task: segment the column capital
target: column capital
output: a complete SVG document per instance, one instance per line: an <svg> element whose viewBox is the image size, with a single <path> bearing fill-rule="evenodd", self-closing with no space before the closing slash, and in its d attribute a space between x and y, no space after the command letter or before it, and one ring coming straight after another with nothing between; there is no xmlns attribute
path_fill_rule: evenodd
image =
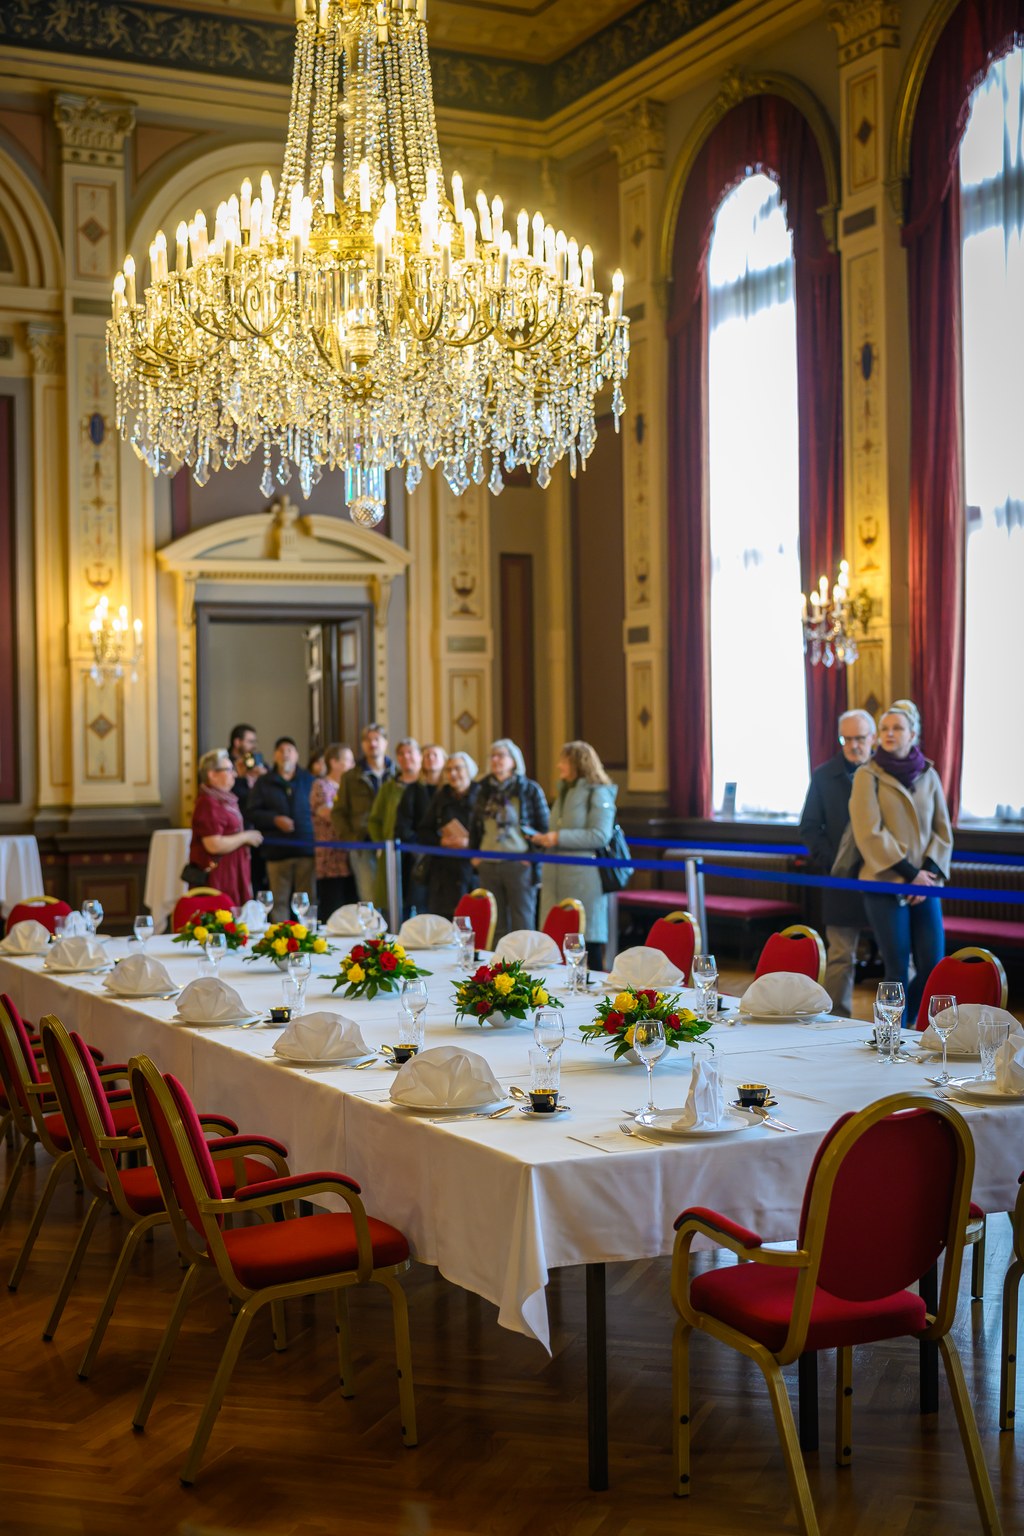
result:
<svg viewBox="0 0 1024 1536"><path fill-rule="evenodd" d="M122 164L124 140L135 127L135 107L129 102L104 100L67 93L59 93L54 96L53 113L61 140L63 160L115 166Z"/></svg>
<svg viewBox="0 0 1024 1536"><path fill-rule="evenodd" d="M757 74L749 74L736 68L727 71L723 76L715 103L721 115L753 96L770 93L772 89L772 82L768 77Z"/></svg>
<svg viewBox="0 0 1024 1536"><path fill-rule="evenodd" d="M864 55L884 47L900 47L900 0L835 0L828 10L828 22L838 39L840 64L846 64Z"/></svg>
<svg viewBox="0 0 1024 1536"><path fill-rule="evenodd" d="M618 159L620 180L625 180L641 172L662 169L665 161L665 105L653 99L643 99L632 107L605 119L604 126L606 135Z"/></svg>
<svg viewBox="0 0 1024 1536"><path fill-rule="evenodd" d="M33 375L63 375L65 371L65 342L63 326L51 325L43 323L31 323L26 326L26 345L31 357Z"/></svg>

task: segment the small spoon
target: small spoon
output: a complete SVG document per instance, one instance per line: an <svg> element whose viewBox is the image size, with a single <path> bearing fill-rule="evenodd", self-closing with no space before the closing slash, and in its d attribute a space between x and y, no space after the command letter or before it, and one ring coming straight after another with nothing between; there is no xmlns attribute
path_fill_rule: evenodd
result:
<svg viewBox="0 0 1024 1536"><path fill-rule="evenodd" d="M517 1100L531 1103L529 1093L516 1085L511 1085L508 1089L508 1095Z"/></svg>

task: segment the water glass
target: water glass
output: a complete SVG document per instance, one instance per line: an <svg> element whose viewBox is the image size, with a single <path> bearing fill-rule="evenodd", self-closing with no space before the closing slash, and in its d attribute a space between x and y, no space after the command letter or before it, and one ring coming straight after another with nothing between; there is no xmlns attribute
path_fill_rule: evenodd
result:
<svg viewBox="0 0 1024 1536"><path fill-rule="evenodd" d="M58 914L54 919L53 926L53 932L55 940L63 939L66 921L66 916L62 914Z"/></svg>
<svg viewBox="0 0 1024 1536"><path fill-rule="evenodd" d="M652 1018L637 1021L633 1028L633 1037L632 1048L646 1066L648 1074L648 1101L641 1112L650 1114L657 1112L653 1096L653 1068L655 1063L665 1053L667 1046L664 1022L659 1019Z"/></svg>
<svg viewBox="0 0 1024 1536"><path fill-rule="evenodd" d="M947 1083L951 1080L947 1065L947 1043L949 1035L956 1029L959 1021L956 996L950 995L934 994L928 1001L928 1016L930 1026L939 1037L942 1044L942 1067L935 1080L939 1083Z"/></svg>
<svg viewBox="0 0 1024 1536"><path fill-rule="evenodd" d="M561 1010L552 1008L541 1008L536 1011L533 1031L534 1039L537 1047L546 1051L550 1058L560 1050L565 1038L565 1028Z"/></svg>
<svg viewBox="0 0 1024 1536"><path fill-rule="evenodd" d="M318 930L318 907L316 903L311 903L305 915L305 924L310 932L315 935Z"/></svg>
<svg viewBox="0 0 1024 1536"><path fill-rule="evenodd" d="M979 1049L981 1062L981 1078L987 1080L995 1080L995 1062L996 1054L1008 1038L1010 1027L1008 1023L983 1016L979 1019L978 1030Z"/></svg>
<svg viewBox="0 0 1024 1536"><path fill-rule="evenodd" d="M880 1007L876 1000L874 1004L874 1038L879 1064L892 1064L895 1055L899 1048L901 1033L899 1022L893 1025Z"/></svg>
<svg viewBox="0 0 1024 1536"><path fill-rule="evenodd" d="M305 991L312 969L310 954L299 951L288 955L287 978L293 985L297 992L298 1013L301 1014L304 1010Z"/></svg>
<svg viewBox="0 0 1024 1536"><path fill-rule="evenodd" d="M290 1010L290 1017L294 1019L301 1016L304 1011L305 993L305 980L289 973L282 978L282 998L284 1006Z"/></svg>
<svg viewBox="0 0 1024 1536"><path fill-rule="evenodd" d="M268 889L258 891L256 899L263 906L266 920L269 922L271 912L274 905L274 896L272 891Z"/></svg>
<svg viewBox="0 0 1024 1536"><path fill-rule="evenodd" d="M422 1049L424 1041L424 1027L421 1011L413 1012L404 998L398 1014L398 1051L395 1058L403 1060Z"/></svg>
<svg viewBox="0 0 1024 1536"><path fill-rule="evenodd" d="M87 921L91 926L91 932L95 934L99 930L104 914L102 905L98 899L92 898L83 901L81 910Z"/></svg>
<svg viewBox="0 0 1024 1536"><path fill-rule="evenodd" d="M875 1008L876 1030L881 1027L885 1048L879 1044L879 1061L884 1064L894 1064L898 1061L902 1021L905 1005L905 995L902 983L885 981L879 984L876 990ZM876 1042L880 1038L876 1032Z"/></svg>
<svg viewBox="0 0 1024 1536"><path fill-rule="evenodd" d="M227 952L227 938L222 932L209 933L204 945L207 959L215 975L220 962Z"/></svg>
<svg viewBox="0 0 1024 1536"><path fill-rule="evenodd" d="M583 989L583 975L586 958L586 947L584 937L578 933L572 933L565 936L562 947L565 960L569 970L569 993L575 995Z"/></svg>
<svg viewBox="0 0 1024 1536"><path fill-rule="evenodd" d="M358 925L365 941L377 933L378 925L378 914L373 902L359 901L357 911Z"/></svg>
<svg viewBox="0 0 1024 1536"><path fill-rule="evenodd" d="M701 1019L714 1023L717 1019L718 1001L718 969L715 957L710 954L695 955L692 965L693 984L697 992L697 1012Z"/></svg>
<svg viewBox="0 0 1024 1536"><path fill-rule="evenodd" d="M309 893L303 890L293 892L291 899L291 908L298 921L303 924L310 909L311 903Z"/></svg>
<svg viewBox="0 0 1024 1536"><path fill-rule="evenodd" d="M462 968L468 971L473 968L475 957L475 933L471 918L465 915L459 915L454 918L454 925L459 948L459 962Z"/></svg>
<svg viewBox="0 0 1024 1536"><path fill-rule="evenodd" d="M534 1049L529 1052L531 1075L529 1092L531 1104L534 1113L551 1113L556 1111L560 1088L560 1057L557 1052L551 1053L545 1049Z"/></svg>
<svg viewBox="0 0 1024 1536"><path fill-rule="evenodd" d="M133 929L135 938L143 949L148 941L154 935L154 921L151 915L141 914L134 918Z"/></svg>

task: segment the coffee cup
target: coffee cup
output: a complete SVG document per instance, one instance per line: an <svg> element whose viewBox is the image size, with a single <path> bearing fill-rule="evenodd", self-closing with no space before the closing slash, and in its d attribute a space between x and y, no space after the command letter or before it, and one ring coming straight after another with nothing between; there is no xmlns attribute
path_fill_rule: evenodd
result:
<svg viewBox="0 0 1024 1536"><path fill-rule="evenodd" d="M556 1110L560 1091L554 1088L530 1088L529 1097L533 1113L552 1113Z"/></svg>
<svg viewBox="0 0 1024 1536"><path fill-rule="evenodd" d="M764 1084L752 1083L738 1084L737 1096L741 1105L750 1108L764 1107L770 1093L769 1087Z"/></svg>
<svg viewBox="0 0 1024 1536"><path fill-rule="evenodd" d="M389 1049L395 1062L400 1065L403 1064L417 1054L418 1050L418 1046L414 1044L400 1044Z"/></svg>
<svg viewBox="0 0 1024 1536"><path fill-rule="evenodd" d="M270 1009L270 1018L273 1023L286 1024L291 1021L292 1009L288 1006L272 1006Z"/></svg>

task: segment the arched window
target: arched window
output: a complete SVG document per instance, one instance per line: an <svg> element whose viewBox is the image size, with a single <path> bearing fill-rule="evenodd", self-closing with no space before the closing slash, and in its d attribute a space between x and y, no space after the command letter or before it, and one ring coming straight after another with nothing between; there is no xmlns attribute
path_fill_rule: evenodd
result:
<svg viewBox="0 0 1024 1536"><path fill-rule="evenodd" d="M729 780L737 784L737 810L750 813L798 812L806 792L808 752L805 669L796 605L801 586L799 551L799 426L793 240L777 184L763 173L751 173L723 199L717 211L708 257L708 497L710 570L710 656L713 804L721 806Z"/></svg>
<svg viewBox="0 0 1024 1536"><path fill-rule="evenodd" d="M963 817L991 819L1006 805L1016 818L1024 805L1024 762L1019 685L1016 675L1024 649L1024 440L1021 424L1021 373L1024 356L1024 49L1019 48L994 64L972 96L970 117L960 150L962 285L964 459L966 518L963 762L961 796Z"/></svg>

